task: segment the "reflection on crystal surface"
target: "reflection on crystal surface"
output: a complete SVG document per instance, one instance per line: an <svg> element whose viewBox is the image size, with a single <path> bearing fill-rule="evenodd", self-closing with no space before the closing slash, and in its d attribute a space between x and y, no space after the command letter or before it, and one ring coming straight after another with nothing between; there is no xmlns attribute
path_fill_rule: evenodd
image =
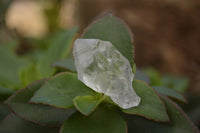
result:
<svg viewBox="0 0 200 133"><path fill-rule="evenodd" d="M98 39L77 39L75 42L73 50L74 57L75 61L75 65L78 73L78 79L80 80L95 91L101 93L103 93L111 97L111 99L121 107L125 109L128 108L133 107L138 105L140 101L140 97L136 94L132 86L132 82L134 77L131 66L129 62L111 43L107 41L102 41Z"/></svg>

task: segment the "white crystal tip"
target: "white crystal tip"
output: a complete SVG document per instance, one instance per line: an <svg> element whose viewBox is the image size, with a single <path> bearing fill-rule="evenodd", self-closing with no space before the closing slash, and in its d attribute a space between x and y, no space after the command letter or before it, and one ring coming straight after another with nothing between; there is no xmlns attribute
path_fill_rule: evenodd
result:
<svg viewBox="0 0 200 133"><path fill-rule="evenodd" d="M124 109L128 109L133 107L137 107L139 105L141 98L138 96L134 98L134 102L130 102L132 103L128 102L126 104L120 105L119 106Z"/></svg>

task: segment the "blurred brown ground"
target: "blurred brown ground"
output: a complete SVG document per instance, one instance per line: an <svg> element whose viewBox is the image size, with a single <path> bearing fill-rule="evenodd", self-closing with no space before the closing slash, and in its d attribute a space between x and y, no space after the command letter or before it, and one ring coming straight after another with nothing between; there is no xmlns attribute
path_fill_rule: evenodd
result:
<svg viewBox="0 0 200 133"><path fill-rule="evenodd" d="M78 10L79 16L79 21L82 28L86 26L98 15L106 11L113 11L115 15L123 19L131 28L133 32L134 36L135 43L134 43L136 50L135 55L135 59L137 66L141 68L150 66L154 67L158 69L164 73L170 73L175 74L181 76L186 76L190 78L190 89L195 91L200 90L200 1L198 0L132 0L79 0L79 6Z"/></svg>

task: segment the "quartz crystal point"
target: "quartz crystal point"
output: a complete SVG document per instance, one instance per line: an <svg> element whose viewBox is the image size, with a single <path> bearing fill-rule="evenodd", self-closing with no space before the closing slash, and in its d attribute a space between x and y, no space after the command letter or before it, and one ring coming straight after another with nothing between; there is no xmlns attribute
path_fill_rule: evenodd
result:
<svg viewBox="0 0 200 133"><path fill-rule="evenodd" d="M98 39L77 39L74 44L73 51L75 61L75 65L78 73L78 79L91 88L95 91L101 93L103 93L111 97L112 100L122 108L127 109L138 105L140 101L140 97L136 94L132 86L132 82L134 77L129 61L108 41L102 41Z"/></svg>

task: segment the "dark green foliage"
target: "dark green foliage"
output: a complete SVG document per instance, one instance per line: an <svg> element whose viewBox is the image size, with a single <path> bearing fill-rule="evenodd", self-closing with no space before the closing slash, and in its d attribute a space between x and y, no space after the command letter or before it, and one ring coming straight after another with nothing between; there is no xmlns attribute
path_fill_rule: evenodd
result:
<svg viewBox="0 0 200 133"><path fill-rule="evenodd" d="M2 87L1 85L0 88L0 102L2 102L8 98L8 97L14 93L14 90Z"/></svg>
<svg viewBox="0 0 200 133"><path fill-rule="evenodd" d="M181 106L188 115L196 125L200 125L200 112L199 114L200 110L200 101L199 103L200 99L200 94L196 93L198 94L193 95L195 94L188 94L187 96L188 104L185 104ZM199 127L200 129L200 126Z"/></svg>
<svg viewBox="0 0 200 133"><path fill-rule="evenodd" d="M169 97L173 98L182 102L187 103L186 99L181 95L183 94L181 94L177 91L176 90L165 87L158 87L154 86L153 88L159 93L163 95L165 95Z"/></svg>
<svg viewBox="0 0 200 133"><path fill-rule="evenodd" d="M94 112L88 116L85 116L78 112L74 113L63 125L61 129L61 133L69 133L67 132L74 133L126 133L127 130L126 123L122 117L114 110L106 107L103 107L96 109L95 112Z"/></svg>
<svg viewBox="0 0 200 133"><path fill-rule="evenodd" d="M76 34L77 29L76 28L74 29L62 32L56 35L56 36L52 41L49 48L48 48L43 57L39 59L38 65L37 68L41 77L41 78L45 78L51 76L55 71L56 70L50 67L55 61L65 58L69 53L72 47L72 37L73 39L75 32Z"/></svg>
<svg viewBox="0 0 200 133"><path fill-rule="evenodd" d="M10 114L10 111L7 106L1 103L0 104L0 124L2 120L9 114Z"/></svg>
<svg viewBox="0 0 200 133"><path fill-rule="evenodd" d="M5 47L0 45L0 103L0 133L59 133L92 133L168 133L198 133L198 130L182 110L178 106L175 102L170 100L170 98L184 102L186 102L183 96L173 89L177 89L180 92L184 92L188 83L187 80L169 76L162 77L160 73L153 69L149 69L144 71L136 70L136 66L133 60L134 56L134 52L132 35L127 26L112 14L108 14L90 25L85 31L82 37L84 38L99 39L112 42L115 47L128 59L133 68L133 73L136 75L132 85L137 94L142 98L139 106L127 109L123 109L113 102L109 96L95 92L80 81L77 77L76 71L73 60L70 56L72 45L72 41L77 30L76 28L62 32L57 34L48 41L45 39L38 41L32 41L39 43L34 50L25 56L20 57L13 53L14 48L8 50L9 45ZM15 92L14 89L25 88ZM39 79L43 79L31 84L30 83ZM8 110L7 105L13 113ZM200 117L194 113L190 113L196 116ZM193 112L198 111L197 107ZM151 87L152 85L157 87ZM171 87L172 89L167 89Z"/></svg>
<svg viewBox="0 0 200 133"><path fill-rule="evenodd" d="M20 58L11 51L4 47L0 44L0 76L0 85L7 88L18 89L22 87L19 76L19 73L20 69L21 69L27 65L27 62L24 60Z"/></svg>
<svg viewBox="0 0 200 133"><path fill-rule="evenodd" d="M93 91L82 83L82 82L77 79L77 74L69 73L62 73L55 76L45 83L34 95L31 99L30 102L47 104L63 108L68 108L73 107L73 99L77 96L83 96L88 95L93 93Z"/></svg>
<svg viewBox="0 0 200 133"><path fill-rule="evenodd" d="M56 108L51 106L39 104L30 104L29 101L30 99L33 95L41 86L45 81L46 80L41 80L32 84L26 88L24 89L22 89L17 92L5 102L14 113L16 113L16 115L24 119L35 123L39 123L41 125L46 125L54 127L57 127L61 125L73 111L72 109L64 109Z"/></svg>
<svg viewBox="0 0 200 133"><path fill-rule="evenodd" d="M128 131L132 133L196 133L200 132L198 130L192 123L189 119L180 108L179 106L172 101L167 98L162 96L162 100L163 100L166 106L169 117L171 121L170 123L160 123L148 120L145 119L140 117L127 115L125 117L128 123Z"/></svg>
<svg viewBox="0 0 200 133"><path fill-rule="evenodd" d="M21 119L13 114L10 114L10 116L9 114L5 120L4 119L0 126L0 132L3 133L58 133L59 128L54 128L44 127L37 125L27 121L25 121Z"/></svg>
<svg viewBox="0 0 200 133"><path fill-rule="evenodd" d="M128 109L123 109L123 112L130 114L134 114L142 116L146 118L151 119L157 121L169 121L168 115L167 114L166 109L163 103L155 91L145 83L143 81L135 80L133 82L133 87L138 95L141 97L141 101L139 105L139 106Z"/></svg>

